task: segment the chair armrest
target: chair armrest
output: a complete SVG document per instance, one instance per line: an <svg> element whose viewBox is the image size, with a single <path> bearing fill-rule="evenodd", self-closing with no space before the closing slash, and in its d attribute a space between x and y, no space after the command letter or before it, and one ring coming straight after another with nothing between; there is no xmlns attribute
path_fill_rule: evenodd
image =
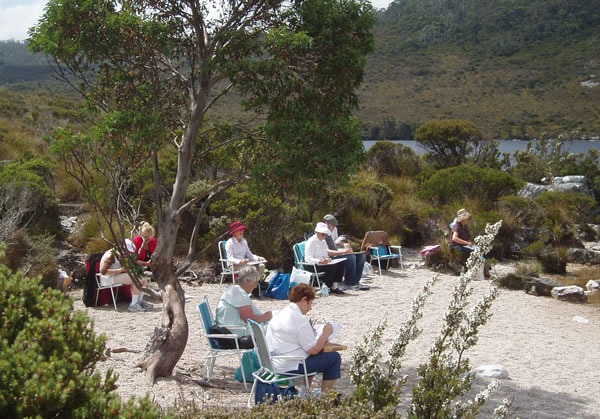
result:
<svg viewBox="0 0 600 419"><path fill-rule="evenodd" d="M305 360L305 358L296 356L283 355L277 356L271 355L271 359L293 360L297 360L297 361L301 362Z"/></svg>
<svg viewBox="0 0 600 419"><path fill-rule="evenodd" d="M394 245L389 245L390 249L397 249L399 254L401 254L401 250L402 246Z"/></svg>
<svg viewBox="0 0 600 419"><path fill-rule="evenodd" d="M233 339L237 340L238 336L234 334L207 334L206 337L211 338L216 338Z"/></svg>
<svg viewBox="0 0 600 419"><path fill-rule="evenodd" d="M375 250L375 256L378 257L380 256L379 251L379 247L377 246L371 246L370 245L369 250Z"/></svg>

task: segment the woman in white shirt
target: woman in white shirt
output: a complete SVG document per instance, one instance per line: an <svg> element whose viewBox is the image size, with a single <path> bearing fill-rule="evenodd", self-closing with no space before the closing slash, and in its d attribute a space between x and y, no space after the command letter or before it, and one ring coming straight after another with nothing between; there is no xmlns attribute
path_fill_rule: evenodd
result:
<svg viewBox="0 0 600 419"><path fill-rule="evenodd" d="M268 321L272 318L272 312L270 311L263 313L259 310L250 298L250 295L259 282L259 276L257 270L252 266L246 266L240 270L236 283L228 288L221 296L217 304L216 311L216 325L225 327L234 326L240 327L240 329L232 329L231 332L241 337L249 334L246 328L248 319L252 319L258 323L262 323Z"/></svg>
<svg viewBox="0 0 600 419"><path fill-rule="evenodd" d="M331 259L328 255L328 247L324 239L331 233L328 227L324 222L318 222L315 228L315 234L306 241L304 262L316 264L316 271L324 273L324 282L331 290L332 294L345 294L341 287L344 273L344 263L331 263Z"/></svg>
<svg viewBox="0 0 600 419"><path fill-rule="evenodd" d="M265 262L266 260L262 257L252 254L244 237L244 232L248 230L246 226L237 221L230 224L230 237L225 245L225 249L227 256L227 260L236 272L237 271L250 262ZM262 278L265 267L264 263L256 264L256 268L259 274L259 278Z"/></svg>
<svg viewBox="0 0 600 419"><path fill-rule="evenodd" d="M334 388L336 380L341 377L341 358L338 352L321 352L333 330L332 324L327 323L318 339L306 315L311 309L315 296L314 288L306 284L300 284L292 288L289 298L291 303L273 317L268 326L266 336L267 346L272 355L278 356L283 355L301 357L305 359L306 368L308 373L316 372L323 374L321 391L325 392ZM288 372L303 373L303 365L294 360L273 359L273 365L276 371L280 373Z"/></svg>

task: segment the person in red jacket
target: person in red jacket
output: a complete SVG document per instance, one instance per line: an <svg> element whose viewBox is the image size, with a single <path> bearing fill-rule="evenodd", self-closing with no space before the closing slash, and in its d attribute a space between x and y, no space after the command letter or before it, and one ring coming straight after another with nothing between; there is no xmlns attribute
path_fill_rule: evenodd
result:
<svg viewBox="0 0 600 419"><path fill-rule="evenodd" d="M157 241L154 228L149 223L145 222L141 225L140 234L133 239L133 243L135 244L137 255L136 263L148 269L151 269L151 259L152 255L155 251L157 245Z"/></svg>

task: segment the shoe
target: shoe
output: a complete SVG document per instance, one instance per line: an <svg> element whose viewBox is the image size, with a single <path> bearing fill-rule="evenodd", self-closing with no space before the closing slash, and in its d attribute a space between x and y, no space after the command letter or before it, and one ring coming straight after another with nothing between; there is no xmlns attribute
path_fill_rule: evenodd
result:
<svg viewBox="0 0 600 419"><path fill-rule="evenodd" d="M366 285L373 283L371 282L373 281L367 278L362 278L359 280L359 284Z"/></svg>
<svg viewBox="0 0 600 419"><path fill-rule="evenodd" d="M133 312L143 312L145 311L143 307L138 303L134 304L130 304L128 307L128 311Z"/></svg>
<svg viewBox="0 0 600 419"><path fill-rule="evenodd" d="M329 291L333 294L339 294L337 295L345 294L345 292L340 288L334 288L336 289L332 289Z"/></svg>
<svg viewBox="0 0 600 419"><path fill-rule="evenodd" d="M154 307L155 306L151 303L144 301L140 302L142 303L137 303L142 306L141 307L145 310L153 309Z"/></svg>
<svg viewBox="0 0 600 419"><path fill-rule="evenodd" d="M358 290L363 291L371 290L370 289L370 287L366 285L362 284L360 284L356 286Z"/></svg>

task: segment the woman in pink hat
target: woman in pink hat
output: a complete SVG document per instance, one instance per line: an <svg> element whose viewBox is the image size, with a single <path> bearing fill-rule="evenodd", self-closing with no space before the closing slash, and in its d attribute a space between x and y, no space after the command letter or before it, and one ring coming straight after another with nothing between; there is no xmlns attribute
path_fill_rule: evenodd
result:
<svg viewBox="0 0 600 419"><path fill-rule="evenodd" d="M225 248L227 256L227 260L236 272L237 271L251 262L267 262L264 258L253 254L249 248L243 233L249 229L240 222L236 221L231 224L230 229L230 237L226 243ZM259 278L262 278L265 267L264 263L257 263L255 266L259 274Z"/></svg>

